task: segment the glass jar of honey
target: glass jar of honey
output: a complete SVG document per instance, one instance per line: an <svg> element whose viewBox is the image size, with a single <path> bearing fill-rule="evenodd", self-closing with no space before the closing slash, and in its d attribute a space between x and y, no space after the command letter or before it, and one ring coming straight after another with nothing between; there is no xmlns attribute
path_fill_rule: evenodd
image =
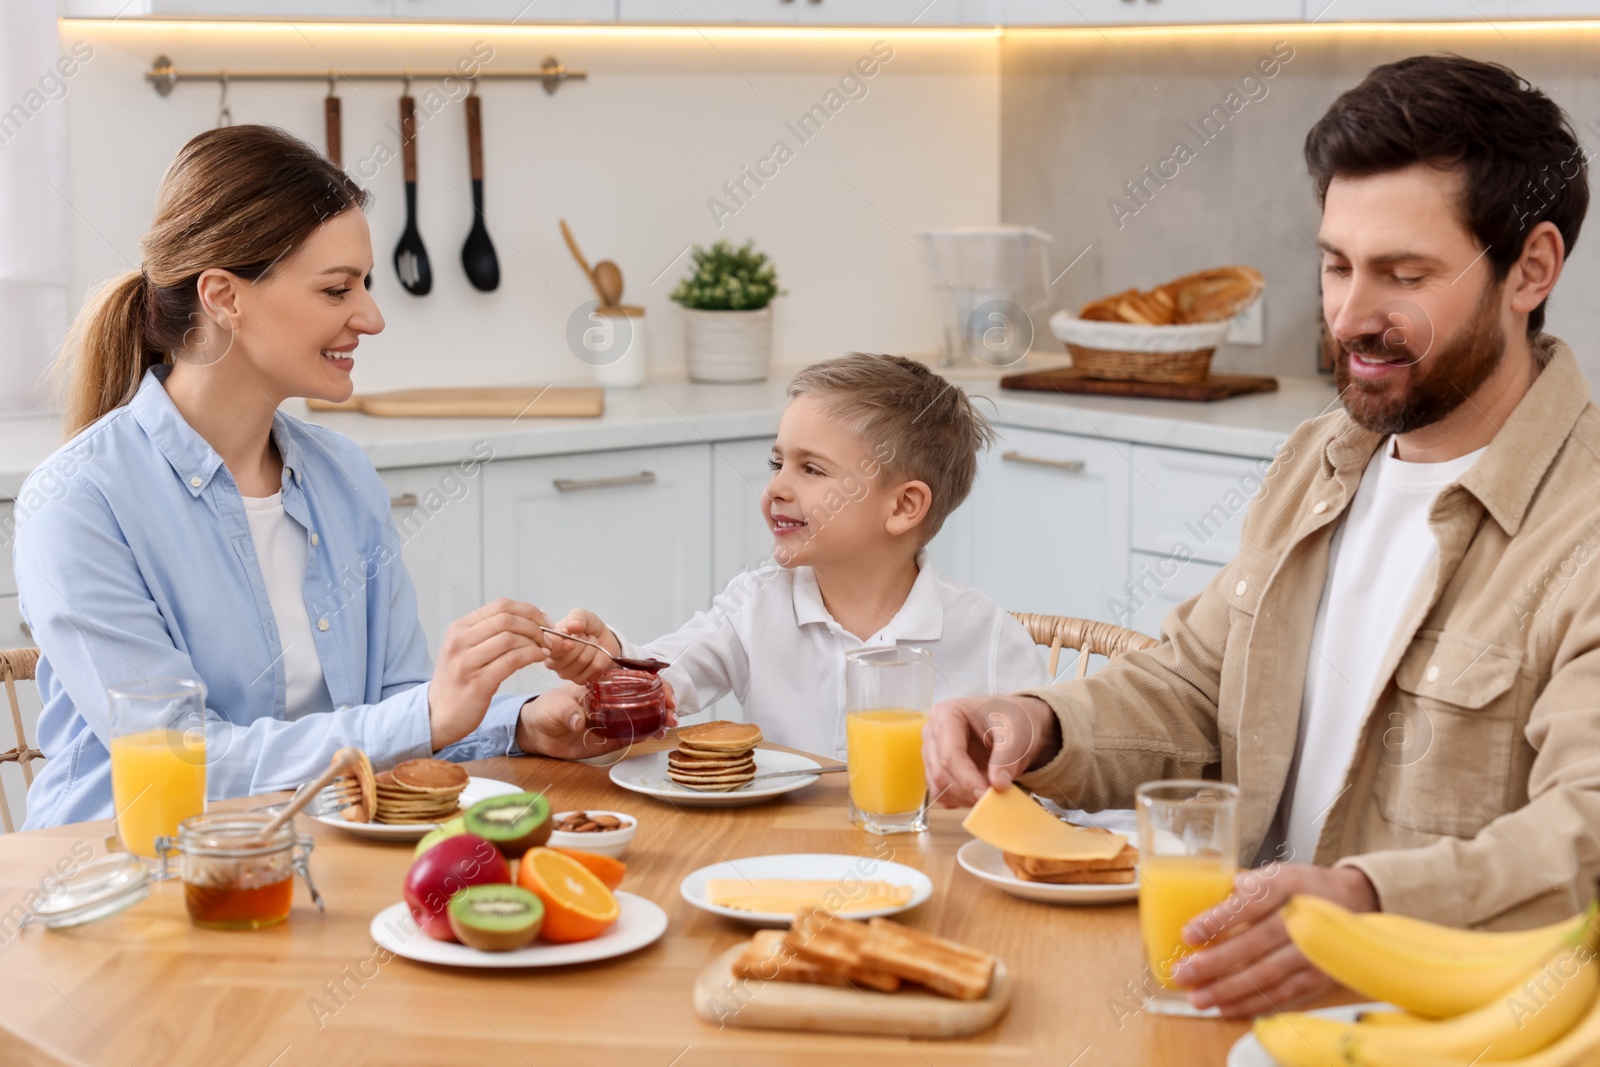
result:
<svg viewBox="0 0 1600 1067"><path fill-rule="evenodd" d="M666 698L662 680L656 673L614 667L596 674L587 681L585 700L588 727L603 737L631 743L649 738L664 726L666 711Z"/></svg>
<svg viewBox="0 0 1600 1067"><path fill-rule="evenodd" d="M177 837L158 837L156 844L165 877L171 856L177 854L187 911L196 926L233 930L256 929L281 923L289 917L295 873L303 878L319 911L324 905L310 877L308 858L314 844L309 836L297 833L291 821L264 838L261 833L272 820L272 812L213 812L185 819L179 825Z"/></svg>

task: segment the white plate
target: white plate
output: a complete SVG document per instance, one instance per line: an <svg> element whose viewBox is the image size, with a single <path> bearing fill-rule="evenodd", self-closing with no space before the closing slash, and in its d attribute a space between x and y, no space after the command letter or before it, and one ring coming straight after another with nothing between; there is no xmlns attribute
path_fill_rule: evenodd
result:
<svg viewBox="0 0 1600 1067"><path fill-rule="evenodd" d="M1055 884L1030 882L1015 877L1005 863L1001 850L983 841L974 839L962 846L957 853L958 863L968 872L1006 892L1025 899L1064 905L1083 905L1117 903L1137 900L1138 878L1128 884L1094 885Z"/></svg>
<svg viewBox="0 0 1600 1067"><path fill-rule="evenodd" d="M674 783L668 777L668 751L662 751L621 761L610 769L610 779L624 789L687 807L727 807L754 803L806 787L819 779L817 775L800 775L761 782L733 792L699 792ZM758 749L754 751L756 774L820 768L819 762L801 755L774 750Z"/></svg>
<svg viewBox="0 0 1600 1067"><path fill-rule="evenodd" d="M420 932L404 900L381 910L370 923L370 933L377 944L400 956L420 962L458 967L489 968L545 967L608 959L641 949L659 939L667 928L667 914L651 900L623 891L614 892L621 910L618 920L607 932L591 940L562 944L551 944L538 941L526 948L507 952L486 952L453 942L439 941Z"/></svg>
<svg viewBox="0 0 1600 1067"><path fill-rule="evenodd" d="M394 825L366 822L350 822L336 814L313 816L317 821L369 839L415 842L438 827L436 823L398 824ZM507 782L483 777L471 777L459 800L463 809L490 797L522 792L524 788Z"/></svg>
<svg viewBox="0 0 1600 1067"><path fill-rule="evenodd" d="M912 896L904 905L848 913L847 918L856 919L897 914L917 906L932 896L933 884L924 873L908 866L867 856L853 856L838 854L780 854L748 857L711 865L692 872L681 882L680 891L685 900L702 910L758 926L788 926L794 917L792 912L751 912L713 904L706 897L707 882L712 879L779 879L838 880L842 894L848 899L850 882L874 880L912 886Z"/></svg>
<svg viewBox="0 0 1600 1067"><path fill-rule="evenodd" d="M1253 1033L1247 1032L1232 1046L1226 1061L1226 1067L1278 1067L1277 1063L1258 1042ZM1313 1010L1307 1014L1343 1021L1353 1021L1359 1013L1370 1011L1395 1011L1394 1006L1386 1003L1365 1003Z"/></svg>

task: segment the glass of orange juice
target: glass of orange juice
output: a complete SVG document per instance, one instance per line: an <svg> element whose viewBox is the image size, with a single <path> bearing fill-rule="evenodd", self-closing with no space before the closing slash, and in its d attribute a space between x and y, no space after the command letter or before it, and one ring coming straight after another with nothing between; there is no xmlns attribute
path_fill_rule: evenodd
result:
<svg viewBox="0 0 1600 1067"><path fill-rule="evenodd" d="M1148 984L1145 1009L1162 1014L1213 1016L1217 1011L1191 1008L1185 992L1171 982L1172 969L1182 957L1193 951L1182 938L1182 928L1201 913L1227 899L1232 892L1238 852L1238 789L1232 785L1196 779L1148 782L1135 790L1140 856L1138 866L1140 927L1153 982Z"/></svg>
<svg viewBox="0 0 1600 1067"><path fill-rule="evenodd" d="M206 790L205 689L201 682L189 679L159 678L123 683L108 689L111 773L116 822L123 847L131 854L156 858L155 839L160 836L176 837L181 820L204 813Z"/></svg>
<svg viewBox="0 0 1600 1067"><path fill-rule="evenodd" d="M847 653L845 677L847 753L851 821L874 835L927 830L927 788L922 756L922 730L931 709L934 673L932 658L925 650L901 646L859 649Z"/></svg>

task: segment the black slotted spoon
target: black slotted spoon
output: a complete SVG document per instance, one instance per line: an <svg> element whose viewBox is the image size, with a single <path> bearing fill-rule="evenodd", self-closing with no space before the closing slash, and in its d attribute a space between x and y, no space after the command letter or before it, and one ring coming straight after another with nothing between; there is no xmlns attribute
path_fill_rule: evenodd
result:
<svg viewBox="0 0 1600 1067"><path fill-rule="evenodd" d="M422 296L430 292L432 283L431 267L427 253L416 225L416 195L415 100L408 92L400 98L400 111L402 128L402 149L406 211L406 225L394 253L394 265L403 287L414 296Z"/></svg>
<svg viewBox="0 0 1600 1067"><path fill-rule="evenodd" d="M481 103L474 86L465 101L469 148L469 157L474 221L461 251L463 268L469 281L476 289L486 292L496 290L500 280L500 268L495 250L485 225L483 206L483 177L484 171L482 146Z"/></svg>

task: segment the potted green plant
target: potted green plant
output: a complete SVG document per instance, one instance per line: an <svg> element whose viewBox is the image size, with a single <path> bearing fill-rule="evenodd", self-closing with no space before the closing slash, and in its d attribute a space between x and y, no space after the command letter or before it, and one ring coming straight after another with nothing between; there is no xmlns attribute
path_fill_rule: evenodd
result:
<svg viewBox="0 0 1600 1067"><path fill-rule="evenodd" d="M710 382L749 382L765 380L770 370L772 339L771 300L782 293L766 254L755 252L752 240L737 248L722 239L708 249L697 246L692 251L692 268L669 296L684 308L686 368L691 380Z"/></svg>

